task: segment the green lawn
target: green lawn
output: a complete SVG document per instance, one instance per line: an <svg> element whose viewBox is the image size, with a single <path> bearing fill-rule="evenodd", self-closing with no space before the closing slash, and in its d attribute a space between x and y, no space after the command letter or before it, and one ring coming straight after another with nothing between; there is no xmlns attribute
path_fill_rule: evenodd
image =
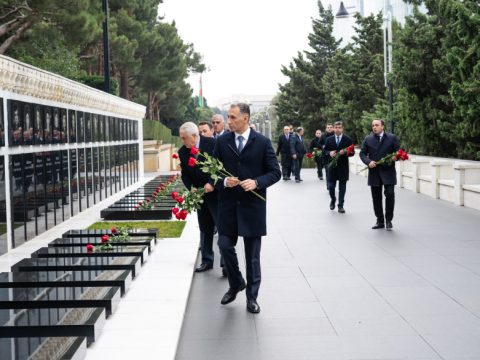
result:
<svg viewBox="0 0 480 360"><path fill-rule="evenodd" d="M0 235L2 235L6 233L7 231L7 224L5 223L1 223L0 226ZM23 223L14 223L14 228L17 228L23 226Z"/></svg>
<svg viewBox="0 0 480 360"><path fill-rule="evenodd" d="M129 226L133 228L158 228L157 236L164 238L171 238L180 237L181 234L185 225L185 221L152 221L132 222L116 221L114 222L98 222L91 225L88 229L109 229L113 227L125 227Z"/></svg>

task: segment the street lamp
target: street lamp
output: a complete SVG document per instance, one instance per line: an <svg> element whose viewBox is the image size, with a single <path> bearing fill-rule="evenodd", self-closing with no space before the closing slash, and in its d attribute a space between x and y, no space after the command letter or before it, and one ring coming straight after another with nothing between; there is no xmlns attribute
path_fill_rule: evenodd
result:
<svg viewBox="0 0 480 360"><path fill-rule="evenodd" d="M393 85L389 76L392 72L393 63L392 58L393 51L392 50L392 14L389 0L384 0L383 13L384 14L383 21L383 36L384 58L384 77L385 87L388 88L388 99L389 105L388 116L390 121L391 131L393 134L395 130L395 121L393 117ZM337 19L345 18L349 17L348 8L355 8L353 7L345 7L342 0L336 16ZM360 12L363 17L363 1L360 1Z"/></svg>
<svg viewBox="0 0 480 360"><path fill-rule="evenodd" d="M104 13L103 30L103 37L104 59L104 91L110 94L110 67L109 44L109 35L108 6L108 0L102 0L102 9Z"/></svg>

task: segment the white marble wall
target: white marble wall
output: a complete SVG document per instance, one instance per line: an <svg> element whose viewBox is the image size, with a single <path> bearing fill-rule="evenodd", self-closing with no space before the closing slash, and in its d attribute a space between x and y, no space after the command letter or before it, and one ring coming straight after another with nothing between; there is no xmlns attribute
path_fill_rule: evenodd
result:
<svg viewBox="0 0 480 360"><path fill-rule="evenodd" d="M457 159L440 158L423 156L411 155L409 161L400 161L396 163L398 185L406 189L435 198L451 202L461 206L464 206L480 210L480 162ZM357 151L356 155L350 158L350 171L367 177L368 171L361 171L365 166L360 159Z"/></svg>

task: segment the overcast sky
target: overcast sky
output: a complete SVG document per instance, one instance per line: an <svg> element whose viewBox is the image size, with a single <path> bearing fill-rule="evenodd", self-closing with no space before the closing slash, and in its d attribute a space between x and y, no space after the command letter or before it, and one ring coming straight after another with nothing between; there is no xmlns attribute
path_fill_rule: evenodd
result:
<svg viewBox="0 0 480 360"><path fill-rule="evenodd" d="M201 53L209 71L203 75L203 93L210 105L216 105L219 99L236 94L259 95L274 95L278 90L278 82L286 82L280 70L282 64L287 65L298 51L307 49L307 36L311 29L311 18L318 16L317 0L298 0L294 1L280 0L164 0L159 9L159 15L164 16L167 21L175 20L180 34L184 41L193 43L197 52ZM198 95L198 75L194 75L190 80L194 93ZM322 1L325 6L336 0Z"/></svg>

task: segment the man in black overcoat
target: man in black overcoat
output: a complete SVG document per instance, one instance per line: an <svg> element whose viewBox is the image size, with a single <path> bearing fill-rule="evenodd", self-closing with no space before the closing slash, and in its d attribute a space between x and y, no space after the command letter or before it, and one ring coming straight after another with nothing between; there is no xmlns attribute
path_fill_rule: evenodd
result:
<svg viewBox="0 0 480 360"><path fill-rule="evenodd" d="M329 157L329 164L337 154L337 153L343 155L338 158L336 166L330 166L327 175L327 184L331 199L330 206L331 211L335 209L336 197L335 192L336 184L337 180L339 184L338 207L338 213L345 213L344 205L344 201L346 190L346 184L349 179L349 164L348 157L353 156L354 154L354 150L346 155L344 148L345 149L354 143L351 138L343 133L343 124L340 120L334 123L334 135L327 138L323 151L326 157Z"/></svg>
<svg viewBox="0 0 480 360"><path fill-rule="evenodd" d="M324 143L322 143L322 133L320 129L315 130L315 136L311 141L309 147L309 151L312 152L316 149L321 152L323 148ZM323 180L323 153L320 154L322 155L318 155L314 157L314 160L316 164L317 168L317 175L320 180Z"/></svg>
<svg viewBox="0 0 480 360"><path fill-rule="evenodd" d="M209 174L205 173L197 166L192 167L188 165L189 158L193 156L190 153L192 146L197 147L202 153L213 154L215 143L213 138L204 137L200 135L197 125L192 122L186 122L180 127L179 134L184 144L178 151L181 169L181 177L185 186L189 191L193 188L202 188L205 190L204 201L200 209L197 210L197 214L201 238L201 252L202 258L200 266L196 268L195 272L203 272L212 269L214 261L213 244L214 231L217 220L218 204L218 195L211 182Z"/></svg>
<svg viewBox="0 0 480 360"><path fill-rule="evenodd" d="M250 112L249 106L245 102L231 105L228 114L228 124L231 131L217 139L214 154L224 165L226 170L233 175L217 182L217 187L219 191L219 210L220 216L217 224L219 236L218 242L224 261L229 283L229 289L220 302L224 305L234 301L238 293L246 288L247 310L252 313L258 313L260 309L257 300L261 279L260 259L261 237L266 235L266 202L254 195L254 191L266 199L267 194L266 189L280 180L281 174L276 155L270 140L256 131L252 131L249 126ZM238 260L235 249L238 236L242 236L244 240L247 282L246 283L239 269Z"/></svg>
<svg viewBox="0 0 480 360"><path fill-rule="evenodd" d="M331 123L327 123L326 125L325 132L322 133L320 138L320 142L322 146L322 150L326 143L327 138L334 135L333 124ZM328 170L329 170L327 165L329 160L329 156L324 154L323 159L322 157L322 162L325 169L325 176L327 179L328 175ZM326 184L328 190L328 181Z"/></svg>
<svg viewBox="0 0 480 360"><path fill-rule="evenodd" d="M306 152L305 142L303 137L304 133L304 129L302 127L298 127L295 133L290 140L290 146L292 161L292 167L294 174L296 183L303 181L300 176L300 172L302 167L303 158L307 151Z"/></svg>
<svg viewBox="0 0 480 360"><path fill-rule="evenodd" d="M280 153L281 157L282 172L283 180L290 180L292 169L292 159L290 151L290 138L292 137L290 133L290 126L284 126L283 130L283 134L279 136L276 154L278 156Z"/></svg>
<svg viewBox="0 0 480 360"><path fill-rule="evenodd" d="M395 163L387 164L381 164L377 166L376 162L387 155L397 152L400 148L398 138L393 134L385 132L385 125L383 120L379 119L372 120L372 133L367 136L364 140L361 148L360 155L361 161L369 167L368 184L371 188L372 200L377 223L371 229L381 229L386 227L388 231L393 228L392 221L394 213L395 197L394 187L397 182ZM385 216L383 210L382 187L384 188L385 202Z"/></svg>

